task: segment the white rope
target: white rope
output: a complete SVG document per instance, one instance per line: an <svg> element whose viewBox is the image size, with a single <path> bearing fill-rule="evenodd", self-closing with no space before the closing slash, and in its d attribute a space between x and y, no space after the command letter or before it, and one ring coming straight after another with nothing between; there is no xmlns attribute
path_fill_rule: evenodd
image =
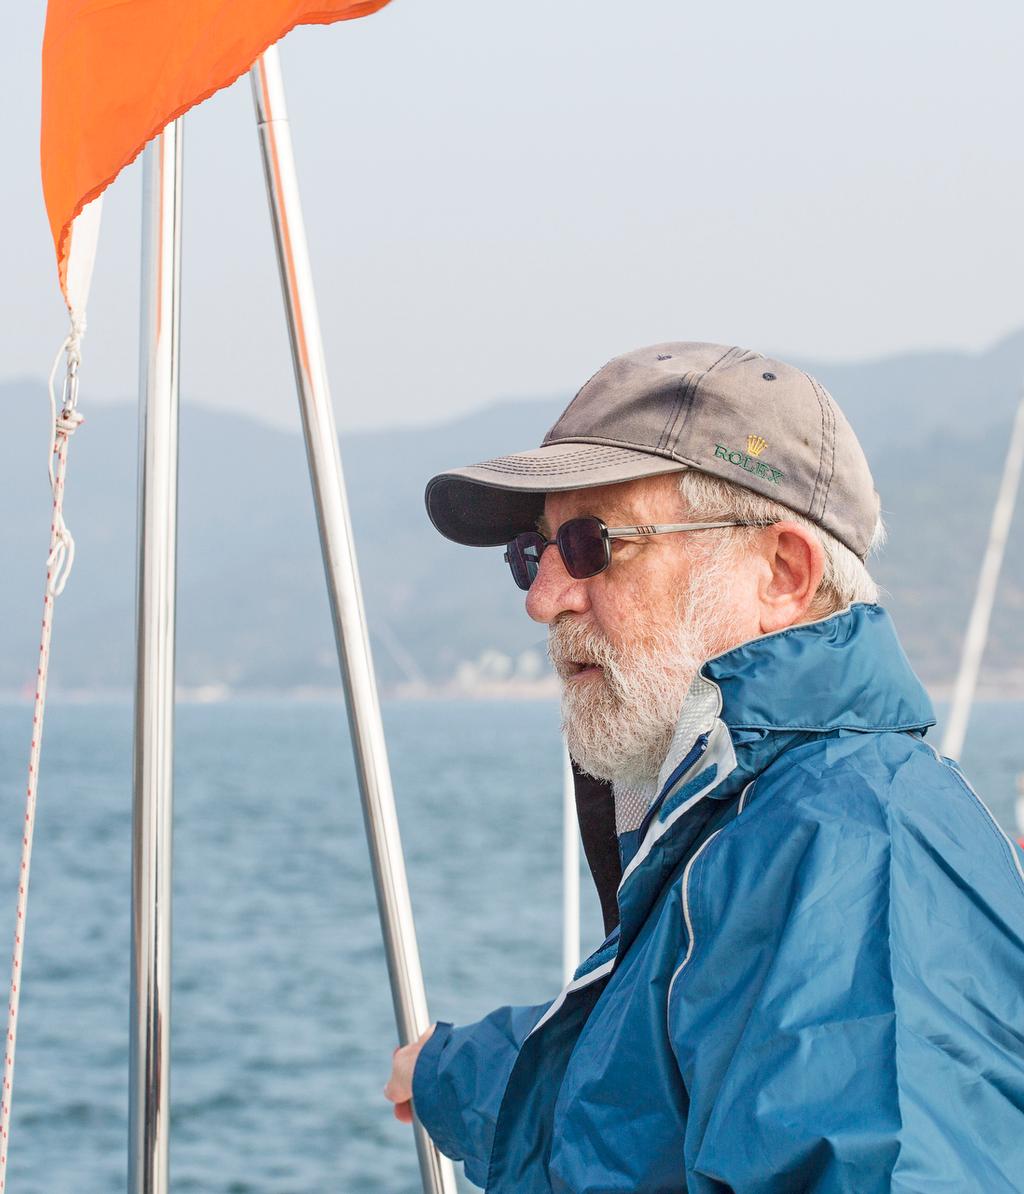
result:
<svg viewBox="0 0 1024 1194"><path fill-rule="evenodd" d="M51 442L48 465L51 490L56 498L56 484L54 466L58 435L70 436L82 421L82 416L77 412L78 370L81 360L80 349L86 326L84 317L72 316L72 329L56 355L49 377L49 394L51 417ZM63 590L73 564L75 547L73 538L63 519L62 511L55 504L54 525L55 538L47 560L48 576L48 594L58 596ZM60 415L57 411L54 383L61 357L66 354L67 365Z"/></svg>
<svg viewBox="0 0 1024 1194"><path fill-rule="evenodd" d="M52 521L43 605L42 627L37 672L19 878L2 1090L0 1094L0 1193L5 1189L18 1013L20 998L24 932L35 817L36 797L47 683L54 599L64 590L74 558L74 541L63 519L63 501L69 439L83 419L76 409L81 339L85 329L84 320L73 320L71 332L58 352L49 380L52 426L49 471L52 496ZM56 407L54 382L62 354L67 356L67 373L60 413Z"/></svg>

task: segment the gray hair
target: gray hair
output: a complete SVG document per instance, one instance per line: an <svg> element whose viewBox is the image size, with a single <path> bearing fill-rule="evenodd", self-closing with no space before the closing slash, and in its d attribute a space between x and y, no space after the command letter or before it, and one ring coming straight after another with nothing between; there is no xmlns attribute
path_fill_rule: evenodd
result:
<svg viewBox="0 0 1024 1194"><path fill-rule="evenodd" d="M720 521L732 519L766 526L785 520L796 522L811 532L823 547L825 558L824 574L808 614L813 619L824 617L844 609L854 602L878 602L879 587L870 574L864 562L849 548L829 532L784 505L745 488L695 470L680 474L679 491L687 508L687 517L697 521ZM872 536L869 554L878 550L885 541L885 528L879 516ZM738 545L759 528L733 528L728 533Z"/></svg>

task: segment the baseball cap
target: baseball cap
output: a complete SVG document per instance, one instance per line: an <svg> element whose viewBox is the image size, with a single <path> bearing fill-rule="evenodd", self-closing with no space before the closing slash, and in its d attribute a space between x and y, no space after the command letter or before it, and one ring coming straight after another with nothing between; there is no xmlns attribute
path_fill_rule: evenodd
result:
<svg viewBox="0 0 1024 1194"><path fill-rule="evenodd" d="M803 370L747 349L695 342L671 342L638 349L610 360L582 387L545 436L541 446L444 472L430 479L425 494L429 518L445 537L468 546L500 545L537 524L548 492L581 489L692 469L730 481L776 501L820 525L864 559L877 523L879 500L864 453L848 421L823 386Z"/></svg>

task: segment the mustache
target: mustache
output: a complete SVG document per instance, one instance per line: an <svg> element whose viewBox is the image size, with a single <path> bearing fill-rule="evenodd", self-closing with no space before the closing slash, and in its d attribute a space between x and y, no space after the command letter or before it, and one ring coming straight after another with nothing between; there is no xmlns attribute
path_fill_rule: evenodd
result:
<svg viewBox="0 0 1024 1194"><path fill-rule="evenodd" d="M602 668L609 677L615 677L621 665L621 655L603 635L582 623L575 621L568 615L563 615L549 626L548 653L555 671L561 679L567 679L583 666L595 665Z"/></svg>

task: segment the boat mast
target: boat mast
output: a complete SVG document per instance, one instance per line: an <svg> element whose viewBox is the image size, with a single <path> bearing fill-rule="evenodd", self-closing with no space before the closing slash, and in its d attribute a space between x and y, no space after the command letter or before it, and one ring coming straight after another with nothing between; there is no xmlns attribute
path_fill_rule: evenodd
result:
<svg viewBox="0 0 1024 1194"><path fill-rule="evenodd" d="M958 759L962 750L982 657L985 647L992 608L1019 486L1024 458L1024 395L1022 395L1011 434L1000 487L993 514L988 541L962 651L961 663L955 686L950 715L942 742L942 755Z"/></svg>
<svg viewBox="0 0 1024 1194"><path fill-rule="evenodd" d="M336 641L399 1037L403 1044L415 1040L429 1024L425 994L360 585L302 214L278 53L273 45L256 61L250 73L291 344L302 421ZM425 1194L457 1194L452 1164L438 1152L417 1120L414 1129Z"/></svg>
<svg viewBox="0 0 1024 1194"><path fill-rule="evenodd" d="M575 786L571 758L567 748L563 748L563 985L569 985L580 962L580 878L579 833L575 794Z"/></svg>
<svg viewBox="0 0 1024 1194"><path fill-rule="evenodd" d="M137 649L134 738L132 836L130 1088L128 1194L168 1194L171 937L171 868L178 429L182 119L172 123L146 148L144 158L140 362L140 418L138 504Z"/></svg>

